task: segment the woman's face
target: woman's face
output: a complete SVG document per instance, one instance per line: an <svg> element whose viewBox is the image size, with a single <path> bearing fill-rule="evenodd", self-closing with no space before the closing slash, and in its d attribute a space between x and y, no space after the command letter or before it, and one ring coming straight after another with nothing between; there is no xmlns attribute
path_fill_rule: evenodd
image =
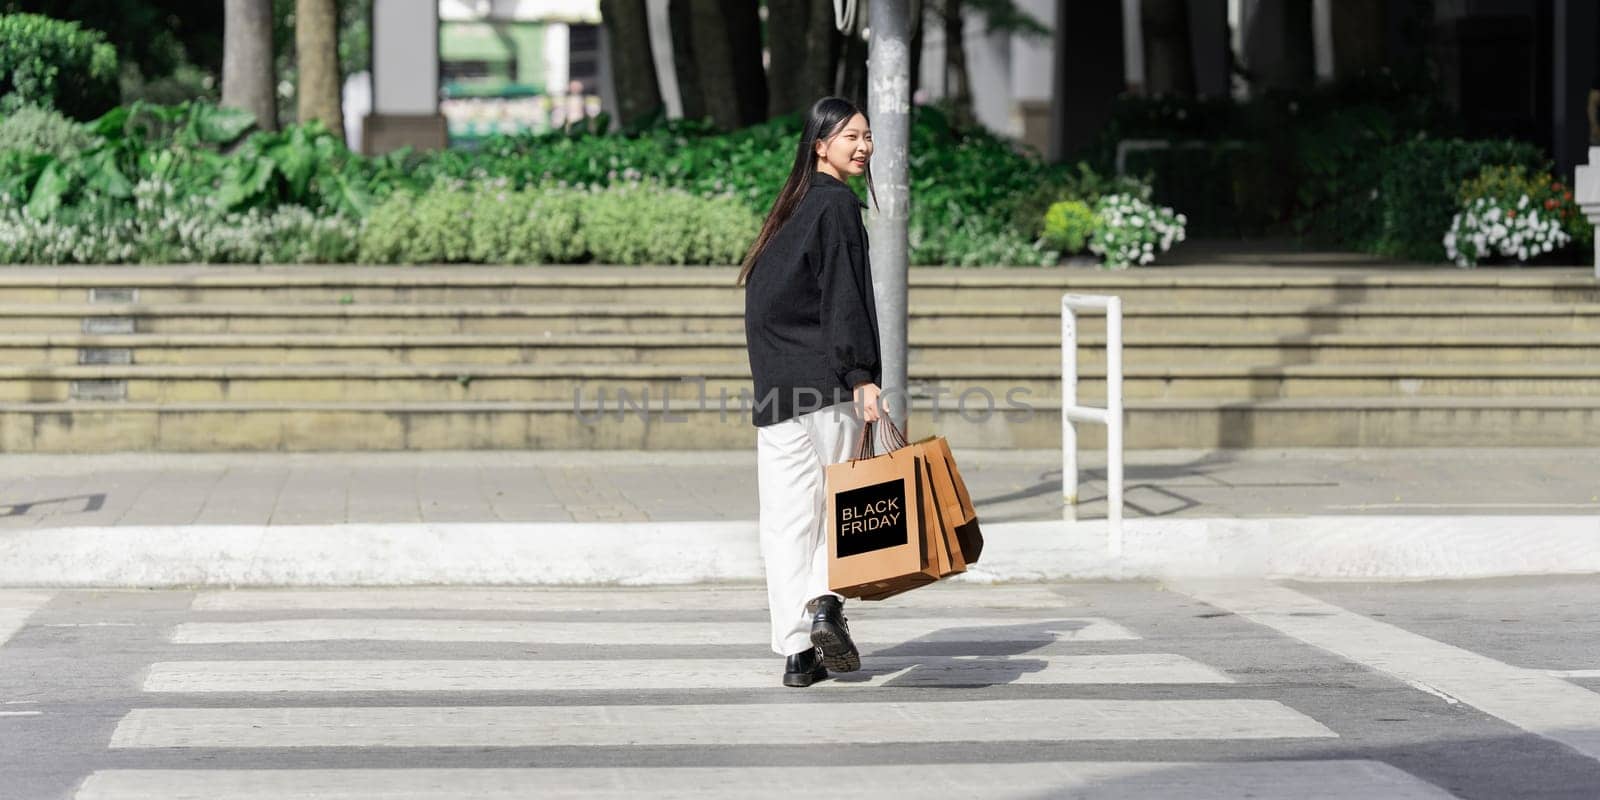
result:
<svg viewBox="0 0 1600 800"><path fill-rule="evenodd" d="M842 179L863 174L873 149L870 129L864 116L857 113L844 123L843 127L830 138L817 142L818 168Z"/></svg>

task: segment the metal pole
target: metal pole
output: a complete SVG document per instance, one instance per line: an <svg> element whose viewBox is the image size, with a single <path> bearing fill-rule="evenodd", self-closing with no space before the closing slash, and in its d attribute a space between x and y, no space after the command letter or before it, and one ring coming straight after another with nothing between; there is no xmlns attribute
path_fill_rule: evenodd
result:
<svg viewBox="0 0 1600 800"><path fill-rule="evenodd" d="M1122 303L1120 297L1111 297L1107 307L1106 327L1107 397L1107 467L1109 550L1112 557L1120 557L1123 550L1122 528L1124 475L1123 454L1123 425L1124 421L1122 367Z"/></svg>
<svg viewBox="0 0 1600 800"><path fill-rule="evenodd" d="M1062 479L1063 518L1068 521L1075 520L1078 489L1077 438L1070 411L1077 403L1077 357L1076 314L1063 297L1062 307L1062 373L1061 422L1063 466Z"/></svg>
<svg viewBox="0 0 1600 800"><path fill-rule="evenodd" d="M886 408L900 429L908 431L909 399L907 392L907 291L909 187L910 69L908 0L872 0L868 5L868 113L875 144L872 169L877 208L869 212L869 253L878 313Z"/></svg>

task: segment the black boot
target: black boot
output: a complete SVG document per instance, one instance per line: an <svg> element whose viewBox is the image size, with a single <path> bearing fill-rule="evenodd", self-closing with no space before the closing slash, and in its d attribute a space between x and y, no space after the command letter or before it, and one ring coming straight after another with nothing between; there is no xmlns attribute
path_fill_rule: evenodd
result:
<svg viewBox="0 0 1600 800"><path fill-rule="evenodd" d="M860 659L858 651L850 636L845 618L842 614L842 600L835 596L827 595L817 599L811 634L812 643L821 651L823 665L831 672L851 672L860 669Z"/></svg>
<svg viewBox="0 0 1600 800"><path fill-rule="evenodd" d="M807 687L819 680L825 679L828 674L822 663L820 655L814 647L799 653L787 656L785 674L783 680L784 686L800 688Z"/></svg>

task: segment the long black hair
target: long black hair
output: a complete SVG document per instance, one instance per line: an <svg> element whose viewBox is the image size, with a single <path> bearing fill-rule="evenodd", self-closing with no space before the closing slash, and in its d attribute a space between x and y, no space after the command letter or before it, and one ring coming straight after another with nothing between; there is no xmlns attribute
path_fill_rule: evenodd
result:
<svg viewBox="0 0 1600 800"><path fill-rule="evenodd" d="M757 260L777 232L790 217L806 193L817 170L816 142L835 136L856 113L868 118L864 110L845 98L830 96L818 100L811 106L799 141L794 164L788 177L766 217L759 234L743 259L737 285L744 285ZM870 158L865 173L869 192L876 206L876 196L872 184Z"/></svg>

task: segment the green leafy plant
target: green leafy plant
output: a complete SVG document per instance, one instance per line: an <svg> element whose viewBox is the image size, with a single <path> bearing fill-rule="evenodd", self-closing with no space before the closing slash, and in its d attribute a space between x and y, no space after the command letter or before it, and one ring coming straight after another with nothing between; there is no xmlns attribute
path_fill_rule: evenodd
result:
<svg viewBox="0 0 1600 800"><path fill-rule="evenodd" d="M76 23L32 14L0 15L0 110L0 116L30 105L55 109L74 119L91 119L112 107L118 100L118 65L115 51L101 33L83 28Z"/></svg>
<svg viewBox="0 0 1600 800"><path fill-rule="evenodd" d="M1557 249L1567 244L1572 238L1563 230L1560 218L1532 201L1525 193L1513 199L1503 196L1488 196L1475 198L1459 213L1455 215L1443 240L1443 246L1449 258L1461 267L1475 266L1480 260L1495 254L1522 262Z"/></svg>
<svg viewBox="0 0 1600 800"><path fill-rule="evenodd" d="M1127 195L1111 195L1101 198L1095 209L1099 221L1090 240L1090 250L1103 257L1105 265L1112 268L1125 268L1133 264L1150 264L1159 253L1168 251L1174 243L1185 239L1186 217L1167 208L1157 207L1139 198Z"/></svg>
<svg viewBox="0 0 1600 800"><path fill-rule="evenodd" d="M143 180L132 188L133 208L103 201L64 208L42 220L15 207L0 208L0 263L334 263L354 259L360 222L340 215L315 214L302 207L285 207L269 211L254 209L241 213L222 213L204 197L177 195L170 185Z"/></svg>
<svg viewBox="0 0 1600 800"><path fill-rule="evenodd" d="M92 146L95 138L79 124L53 110L34 106L26 106L0 118L0 151L12 150L32 154L40 153L60 158L70 157Z"/></svg>
<svg viewBox="0 0 1600 800"><path fill-rule="evenodd" d="M760 219L738 201L727 197L706 198L649 183L625 184L603 188L512 189L507 185L470 186L445 179L421 194L397 193L372 211L361 237L360 258L371 263L434 263L468 261L487 263L569 263L589 260L615 264L735 264L759 229Z"/></svg>
<svg viewBox="0 0 1600 800"><path fill-rule="evenodd" d="M1545 159L1536 147L1522 142L1447 139L1443 140L1421 139L1390 148L1382 154L1382 176L1376 194L1370 198L1380 209L1379 226L1372 249L1383 255L1421 261L1444 261L1446 255L1439 231L1447 229L1458 208L1458 196L1462 182L1480 173L1487 166L1522 166L1528 169L1540 169Z"/></svg>
<svg viewBox="0 0 1600 800"><path fill-rule="evenodd" d="M1067 253L1081 252L1086 246L1097 225L1096 213L1084 202L1077 199L1053 203L1045 215L1043 237L1048 244Z"/></svg>
<svg viewBox="0 0 1600 800"><path fill-rule="evenodd" d="M1593 228L1576 203L1572 187L1553 178L1548 171L1533 171L1522 165L1501 166L1492 165L1484 168L1477 176L1462 183L1458 196L1460 207L1465 209L1478 199L1489 198L1499 201L1516 201L1522 196L1527 196L1539 213L1553 215L1573 243L1586 250L1593 245Z"/></svg>

